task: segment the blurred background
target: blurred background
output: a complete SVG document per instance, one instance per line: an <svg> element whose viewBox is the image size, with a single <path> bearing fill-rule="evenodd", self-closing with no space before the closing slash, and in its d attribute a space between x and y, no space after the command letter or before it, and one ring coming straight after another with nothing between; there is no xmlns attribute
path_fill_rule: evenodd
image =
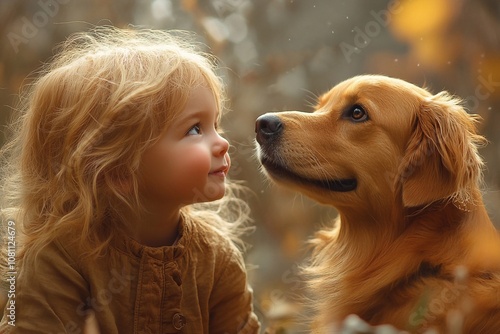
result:
<svg viewBox="0 0 500 334"><path fill-rule="evenodd" d="M257 231L247 239L252 246L247 255L248 262L254 265L249 275L255 292L255 309L268 332L301 332L300 323L292 325L288 321L290 316L304 312L294 300L303 293L299 270L307 254L304 242L336 216L333 209L321 206L304 197L273 186L261 175L254 151L254 124L256 117L268 111L291 110L311 111L316 97L344 79L364 73L383 74L398 77L436 92L446 90L463 98L469 111L483 116L480 131L490 142L480 152L486 162L485 181L485 200L493 221L500 227L500 2L496 0L345 0L116 0L0 0L0 118L2 133L0 143L4 141L4 126L10 117L21 86L30 80L25 78L51 56L55 46L70 34L104 24L125 27L131 24L150 28L191 30L225 65L221 72L228 86L231 112L225 118L223 126L232 145L231 151L233 166L230 175L232 179L244 180L255 194L249 199Z"/></svg>

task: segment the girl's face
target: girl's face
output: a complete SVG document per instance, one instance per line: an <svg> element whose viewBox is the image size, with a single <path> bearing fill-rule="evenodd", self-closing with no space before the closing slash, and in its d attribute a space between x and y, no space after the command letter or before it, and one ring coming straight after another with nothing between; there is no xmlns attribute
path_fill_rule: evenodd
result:
<svg viewBox="0 0 500 334"><path fill-rule="evenodd" d="M146 150L141 160L141 188L148 201L159 204L177 205L181 206L199 202L213 201L223 197L225 190L225 179L230 167L230 159L228 153L229 142L220 135L217 130L217 124L218 108L212 92L208 87L201 86L192 89L191 94L184 109L156 144Z"/></svg>

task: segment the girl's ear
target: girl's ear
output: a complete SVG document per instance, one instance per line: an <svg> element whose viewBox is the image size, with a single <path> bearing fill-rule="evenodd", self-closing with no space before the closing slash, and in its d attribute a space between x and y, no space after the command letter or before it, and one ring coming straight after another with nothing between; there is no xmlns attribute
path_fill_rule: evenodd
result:
<svg viewBox="0 0 500 334"><path fill-rule="evenodd" d="M111 191L115 193L124 195L128 195L132 194L133 190L133 185L132 178L129 176L118 175L114 173L111 173L104 176L108 187Z"/></svg>
<svg viewBox="0 0 500 334"><path fill-rule="evenodd" d="M115 180L115 183L117 187L123 194L127 194L128 195L132 193L132 181L128 178L126 179L119 179Z"/></svg>
<svg viewBox="0 0 500 334"><path fill-rule="evenodd" d="M452 98L445 91L422 101L420 108L417 112L412 133L407 146L405 155L399 169L398 185L402 192L403 204L407 207L413 207L427 204L437 200L452 197L462 203L466 203L470 199L471 191L477 187L481 177L482 161L477 152L477 146L485 142L484 138L476 133L475 125L477 118L469 114L460 106L459 101Z"/></svg>

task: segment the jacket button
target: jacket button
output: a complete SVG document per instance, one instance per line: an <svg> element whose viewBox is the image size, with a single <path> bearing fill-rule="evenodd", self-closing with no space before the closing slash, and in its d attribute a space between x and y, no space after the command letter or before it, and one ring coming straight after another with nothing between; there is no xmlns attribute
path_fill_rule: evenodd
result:
<svg viewBox="0 0 500 334"><path fill-rule="evenodd" d="M179 330L183 328L186 324L186 318L180 313L175 313L173 316L172 321L173 327L177 330Z"/></svg>

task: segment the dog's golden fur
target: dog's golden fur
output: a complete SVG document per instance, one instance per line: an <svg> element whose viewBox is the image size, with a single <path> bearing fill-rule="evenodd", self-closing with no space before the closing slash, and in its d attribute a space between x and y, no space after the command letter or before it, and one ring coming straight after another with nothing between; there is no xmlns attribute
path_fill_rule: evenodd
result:
<svg viewBox="0 0 500 334"><path fill-rule="evenodd" d="M313 241L314 249L311 264L307 269L317 315L313 322L314 332L335 333L341 321L349 314L356 314L372 325L387 323L418 334L433 327L441 333L453 332L493 334L500 332L500 251L497 232L486 212L480 190L482 163L476 148L485 141L476 131L476 118L465 111L458 101L445 92L433 95L426 90L401 80L380 76L358 76L340 83L321 97L314 113L294 112L269 113L258 118L256 127L260 158L267 174L278 183L286 185L338 210L339 216L334 227L321 231Z"/></svg>

